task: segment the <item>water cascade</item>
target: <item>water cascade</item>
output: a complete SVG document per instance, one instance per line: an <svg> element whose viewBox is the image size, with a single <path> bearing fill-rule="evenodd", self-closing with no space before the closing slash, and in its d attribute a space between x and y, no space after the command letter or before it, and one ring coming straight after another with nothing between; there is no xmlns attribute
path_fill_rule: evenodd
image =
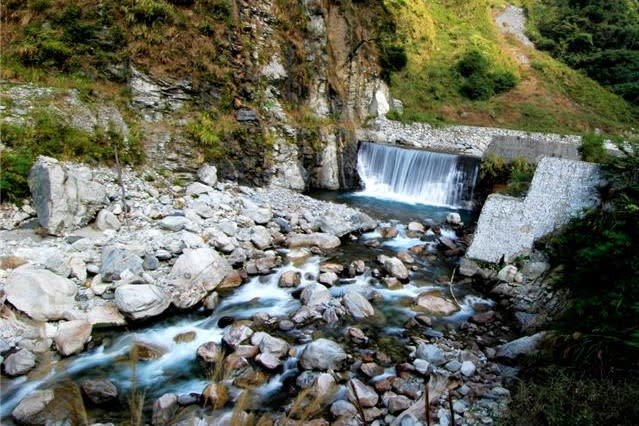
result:
<svg viewBox="0 0 639 426"><path fill-rule="evenodd" d="M403 148L367 142L362 142L359 149L357 170L364 186L360 195L418 204L457 208L469 208L472 202L473 190L479 171L479 160L468 157Z"/></svg>

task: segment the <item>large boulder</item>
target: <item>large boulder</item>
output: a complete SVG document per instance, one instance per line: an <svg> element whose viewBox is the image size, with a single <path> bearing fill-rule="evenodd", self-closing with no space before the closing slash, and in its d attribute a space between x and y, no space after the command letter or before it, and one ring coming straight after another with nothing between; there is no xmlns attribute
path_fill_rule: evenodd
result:
<svg viewBox="0 0 639 426"><path fill-rule="evenodd" d="M32 318L41 321L45 321L62 319L65 313L74 307L74 299L78 290L74 283L47 270L32 269L26 265L14 270L7 280L5 291L7 299L12 305Z"/></svg>
<svg viewBox="0 0 639 426"><path fill-rule="evenodd" d="M41 156L37 160L30 172L28 181L40 225L49 233L55 235L61 235L65 232L85 225L94 217L96 213L109 203L105 188L99 183L92 181L92 172L87 168L72 168L64 166L55 159Z"/></svg>
<svg viewBox="0 0 639 426"><path fill-rule="evenodd" d="M540 345L545 337L544 331L530 336L525 336L504 344L499 347L496 354L497 358L502 358L512 360L522 357L535 355L538 351Z"/></svg>
<svg viewBox="0 0 639 426"><path fill-rule="evenodd" d="M106 379L88 379L81 382L81 390L88 400L92 403L98 405L110 402L117 398L118 394L118 389L112 382Z"/></svg>
<svg viewBox="0 0 639 426"><path fill-rule="evenodd" d="M355 319L359 320L368 317L373 316L375 312L373 307L367 299L357 292L351 290L346 292L343 297L342 302L346 308Z"/></svg>
<svg viewBox="0 0 639 426"><path fill-rule="evenodd" d="M218 180L217 175L217 170L215 166L209 165L208 164L203 166L199 169L197 174L200 181L207 185L211 186L215 186Z"/></svg>
<svg viewBox="0 0 639 426"><path fill-rule="evenodd" d="M333 235L325 233L313 233L309 234L292 234L286 239L286 244L289 248L310 247L318 247L322 249L332 249L338 247L341 243L339 238Z"/></svg>
<svg viewBox="0 0 639 426"><path fill-rule="evenodd" d="M315 306L324 304L330 302L332 296L330 292L324 285L317 283L311 283L304 288L301 294L301 299L306 305L311 306Z"/></svg>
<svg viewBox="0 0 639 426"><path fill-rule="evenodd" d="M81 352L85 345L91 337L92 325L88 321L82 320L74 320L62 323L58 327L58 329L54 340L57 351L66 357L75 353Z"/></svg>
<svg viewBox="0 0 639 426"><path fill-rule="evenodd" d="M49 389L45 390L36 390L31 392L24 398L20 402L12 411L12 415L16 421L21 424L38 425L50 424L51 418L48 407L53 401L55 396L53 390Z"/></svg>
<svg viewBox="0 0 639 426"><path fill-rule="evenodd" d="M115 292L115 301L119 310L128 316L133 319L139 319L151 317L158 315L165 311L169 306L171 302L170 297L159 287L155 285L145 284L140 285L123 285L117 288Z"/></svg>
<svg viewBox="0 0 639 426"><path fill-rule="evenodd" d="M195 249L186 249L180 257L176 261L169 275L169 279L172 280L177 290L174 300L174 304L178 307L183 308L187 308L194 305L204 298L209 292L214 290L232 270L228 262L214 250L207 247Z"/></svg>
<svg viewBox="0 0 639 426"><path fill-rule="evenodd" d="M409 274L408 270L401 260L396 257L391 257L383 255L378 256L378 260L383 266L387 273L394 277L399 279L404 280L408 279Z"/></svg>
<svg viewBox="0 0 639 426"><path fill-rule="evenodd" d="M348 392L348 399L353 403L361 406L366 408L373 407L377 404L379 397L373 388L365 384L358 379L354 378L349 381Z"/></svg>
<svg viewBox="0 0 639 426"><path fill-rule="evenodd" d="M343 349L336 342L322 338L309 343L304 350L300 358L300 365L307 370L326 370L330 369L338 371L342 363L346 360L347 356Z"/></svg>
<svg viewBox="0 0 639 426"><path fill-rule="evenodd" d="M419 307L424 309L429 313L434 315L447 316L452 314L460 310L459 306L455 303L442 297L440 291L431 291L429 292L424 292L417 296L416 303Z"/></svg>
<svg viewBox="0 0 639 426"><path fill-rule="evenodd" d="M36 366L36 357L33 353L26 349L21 349L16 352L6 357L3 363L5 375L13 376L24 375Z"/></svg>

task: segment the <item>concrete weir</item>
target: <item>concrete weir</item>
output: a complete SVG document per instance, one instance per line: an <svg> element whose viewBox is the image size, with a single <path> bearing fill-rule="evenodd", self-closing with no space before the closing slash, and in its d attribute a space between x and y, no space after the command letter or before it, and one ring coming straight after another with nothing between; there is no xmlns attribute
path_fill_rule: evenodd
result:
<svg viewBox="0 0 639 426"><path fill-rule="evenodd" d="M530 252L534 241L566 223L585 209L595 205L598 197L596 188L602 181L598 165L574 160L546 157L539 162L528 195L523 199L495 194L489 196L482 209L475 234L466 256L472 259L494 263L504 257L506 261L511 261L516 257Z"/></svg>

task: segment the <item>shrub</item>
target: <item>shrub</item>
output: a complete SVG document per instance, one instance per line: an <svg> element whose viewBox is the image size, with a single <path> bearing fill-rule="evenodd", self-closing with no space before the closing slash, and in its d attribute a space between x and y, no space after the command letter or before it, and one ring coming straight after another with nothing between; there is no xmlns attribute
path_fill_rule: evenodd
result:
<svg viewBox="0 0 639 426"><path fill-rule="evenodd" d="M489 61L480 51L476 50L472 50L465 53L463 57L459 60L456 67L459 73L464 77L469 77L476 74L485 74L489 66Z"/></svg>
<svg viewBox="0 0 639 426"><path fill-rule="evenodd" d="M136 0L131 10L132 17L135 22L151 25L157 22L169 23L174 21L175 16L173 7L163 0Z"/></svg>
<svg viewBox="0 0 639 426"><path fill-rule="evenodd" d="M594 134L587 134L582 137L582 143L579 149L580 151L582 160L585 161L598 163L602 163L606 162L608 158L604 146L605 138L601 135Z"/></svg>
<svg viewBox="0 0 639 426"><path fill-rule="evenodd" d="M497 94L501 93L506 92L512 89L516 86L518 82L518 78L513 72L509 71L498 71L491 74L491 76L494 86L494 92Z"/></svg>
<svg viewBox="0 0 639 426"><path fill-rule="evenodd" d="M474 73L468 77L460 87L460 93L469 99L474 100L488 100L495 92L494 82L487 75L479 73Z"/></svg>
<svg viewBox="0 0 639 426"><path fill-rule="evenodd" d="M20 204L23 199L29 196L29 190L27 181L27 177L34 160L33 154L27 150L23 150L15 151L7 149L0 153L0 169L3 173L0 173L0 202L10 202Z"/></svg>
<svg viewBox="0 0 639 426"><path fill-rule="evenodd" d="M403 46L391 44L392 45L382 46L379 59L382 70L382 73L385 78L389 77L391 72L397 72L405 68L408 62L408 58L404 47Z"/></svg>

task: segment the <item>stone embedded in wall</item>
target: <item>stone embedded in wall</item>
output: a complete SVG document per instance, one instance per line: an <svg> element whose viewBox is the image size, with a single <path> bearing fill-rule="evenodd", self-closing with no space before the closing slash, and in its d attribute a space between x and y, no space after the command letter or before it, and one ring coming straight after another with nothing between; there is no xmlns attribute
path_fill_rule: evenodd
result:
<svg viewBox="0 0 639 426"><path fill-rule="evenodd" d="M524 158L531 163L537 163L544 157L548 156L574 160L580 160L579 143L574 141L546 140L532 137L500 135L493 137L493 141L488 146L484 155L494 154L500 157L510 160L517 158Z"/></svg>
<svg viewBox="0 0 639 426"><path fill-rule="evenodd" d="M191 99L189 93L192 89L191 83L183 80L172 82L163 81L158 79L154 79L131 66L131 77L129 83L133 100L132 104L136 107L143 113L145 120L154 122L162 119L164 112L177 110L187 101Z"/></svg>
<svg viewBox="0 0 639 426"><path fill-rule="evenodd" d="M535 173L528 195L523 199L494 194L489 196L483 207L473 239L467 253L468 258L497 263L503 256L506 262L530 251L535 240L553 231L587 208L594 206L597 201L596 187L602 182L598 165L579 161L547 157L541 160Z"/></svg>

